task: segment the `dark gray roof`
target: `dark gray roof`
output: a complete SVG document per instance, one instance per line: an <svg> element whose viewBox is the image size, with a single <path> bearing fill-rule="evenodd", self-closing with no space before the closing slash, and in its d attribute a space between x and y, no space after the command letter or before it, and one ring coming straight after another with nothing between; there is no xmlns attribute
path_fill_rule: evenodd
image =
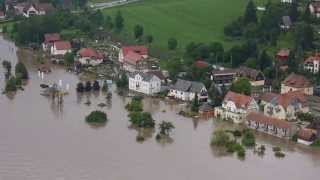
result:
<svg viewBox="0 0 320 180"><path fill-rule="evenodd" d="M291 26L292 25L291 18L288 16L283 16L282 19L283 24L286 26Z"/></svg>
<svg viewBox="0 0 320 180"><path fill-rule="evenodd" d="M173 89L186 92L191 92L198 93L205 87L203 83L199 82L183 80L182 79L178 79L174 86L172 86L172 90Z"/></svg>
<svg viewBox="0 0 320 180"><path fill-rule="evenodd" d="M127 74L130 76L128 77L135 78L136 75L138 74L142 77L143 81L149 81L155 76L156 77L158 77L150 73L136 72L131 73Z"/></svg>

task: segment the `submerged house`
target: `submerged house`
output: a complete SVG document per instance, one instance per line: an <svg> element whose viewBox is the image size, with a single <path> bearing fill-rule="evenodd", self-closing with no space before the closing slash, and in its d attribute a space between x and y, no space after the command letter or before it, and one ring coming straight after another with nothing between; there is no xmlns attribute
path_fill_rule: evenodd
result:
<svg viewBox="0 0 320 180"><path fill-rule="evenodd" d="M215 112L214 114L216 117L228 120L232 120L235 123L243 123L247 114L250 112L254 112L259 111L259 107L257 103L254 99L253 97L229 91L224 98L223 103L222 101L222 106L218 107L215 108Z"/></svg>
<svg viewBox="0 0 320 180"><path fill-rule="evenodd" d="M161 80L156 76L150 73L136 72L132 73L129 73L129 90L135 91L138 92L149 95L155 94L160 92L161 88Z"/></svg>
<svg viewBox="0 0 320 180"><path fill-rule="evenodd" d="M297 112L301 112L305 113L309 111L309 109L307 105L307 101L306 97L302 92L298 91L293 91L295 92L290 92L283 94L276 95L272 94L268 94L270 95L267 100L267 98L263 100L264 109L263 110L265 115L279 119L293 120L296 118L296 114Z"/></svg>
<svg viewBox="0 0 320 180"><path fill-rule="evenodd" d="M250 112L246 117L246 126L249 128L265 133L275 136L285 138L291 137L294 134L295 130L292 124L289 122L275 118L267 116L261 113L255 112Z"/></svg>
<svg viewBox="0 0 320 180"><path fill-rule="evenodd" d="M168 95L168 96L173 98L178 99L185 101L192 101L196 96L197 94L197 97L200 102L204 102L207 101L208 97L207 89L206 88L204 84L200 82L190 81L179 79L178 79L174 85L170 87L170 89Z"/></svg>

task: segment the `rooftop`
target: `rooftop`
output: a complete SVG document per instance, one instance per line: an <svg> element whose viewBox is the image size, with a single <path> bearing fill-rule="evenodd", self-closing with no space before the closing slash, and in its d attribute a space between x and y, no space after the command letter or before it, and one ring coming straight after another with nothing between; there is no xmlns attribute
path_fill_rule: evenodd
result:
<svg viewBox="0 0 320 180"><path fill-rule="evenodd" d="M229 90L224 99L225 102L230 101L234 102L238 109L239 108L247 108L252 100L254 100L253 97L244 95L242 94L237 93L230 91Z"/></svg>
<svg viewBox="0 0 320 180"><path fill-rule="evenodd" d="M290 87L299 88L307 88L312 86L310 82L311 81L309 81L302 75L300 75L292 73L293 74L291 74L281 83L283 84Z"/></svg>

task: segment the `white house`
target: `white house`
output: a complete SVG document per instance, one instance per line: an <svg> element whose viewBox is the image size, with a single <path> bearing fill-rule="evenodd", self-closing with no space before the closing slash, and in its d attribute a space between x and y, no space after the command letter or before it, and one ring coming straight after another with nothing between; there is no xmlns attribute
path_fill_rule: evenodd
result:
<svg viewBox="0 0 320 180"><path fill-rule="evenodd" d="M54 11L54 8L52 4L48 3L34 3L22 2L24 3L19 3L14 6L15 11L16 9L17 14L23 15L23 16L28 18L32 16L45 15L50 13Z"/></svg>
<svg viewBox="0 0 320 180"><path fill-rule="evenodd" d="M161 88L161 80L156 76L152 74L148 73L139 72L135 72L133 73L129 73L129 90L135 91L138 92L149 95L155 94L160 92Z"/></svg>
<svg viewBox="0 0 320 180"><path fill-rule="evenodd" d="M203 102L207 101L208 97L207 89L206 88L203 83L199 82L183 80L182 79L178 79L176 83L174 85L170 87L170 92L169 90L168 96L171 97L185 101L192 101L196 96L197 93L198 100L201 102Z"/></svg>
<svg viewBox="0 0 320 180"><path fill-rule="evenodd" d="M59 55L63 55L62 56L69 52L71 52L72 48L71 50L71 45L69 41L55 41L52 46L51 49L51 55L55 56Z"/></svg>
<svg viewBox="0 0 320 180"><path fill-rule="evenodd" d="M290 4L294 2L294 0L282 0L279 2L284 3L289 3Z"/></svg>
<svg viewBox="0 0 320 180"><path fill-rule="evenodd" d="M319 72L320 66L319 68L320 62L320 53L319 55L318 53L314 55L307 58L304 62L304 69L307 71L315 74Z"/></svg>
<svg viewBox="0 0 320 180"><path fill-rule="evenodd" d="M103 55L95 50L96 49L88 48L82 48L79 52L78 60L81 64L86 65L90 65L95 66L101 64L103 61Z"/></svg>
<svg viewBox="0 0 320 180"><path fill-rule="evenodd" d="M222 106L218 107L215 108L215 116L224 119L228 120L232 120L235 123L243 123L246 117L249 112L254 112L259 111L259 107L253 97L248 96L230 91L229 91L225 97L222 103Z"/></svg>

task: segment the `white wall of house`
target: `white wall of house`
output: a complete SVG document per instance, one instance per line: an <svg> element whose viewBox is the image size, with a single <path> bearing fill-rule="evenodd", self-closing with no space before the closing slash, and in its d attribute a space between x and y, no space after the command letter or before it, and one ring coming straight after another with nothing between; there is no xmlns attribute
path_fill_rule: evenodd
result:
<svg viewBox="0 0 320 180"><path fill-rule="evenodd" d="M79 60L78 61L82 64L85 65L89 65L96 66L102 63L103 61L103 59L97 59L89 57L81 57L77 59Z"/></svg>
<svg viewBox="0 0 320 180"><path fill-rule="evenodd" d="M281 3L292 3L294 1L292 0L281 0Z"/></svg>
<svg viewBox="0 0 320 180"><path fill-rule="evenodd" d="M309 95L313 95L313 89L312 85L311 87L301 88L297 88L284 85L286 84L281 84L281 94L282 94L293 91L302 91L305 93L303 94Z"/></svg>
<svg viewBox="0 0 320 180"><path fill-rule="evenodd" d="M39 13L37 9L33 6L30 6L26 13L23 13L24 16L28 18L29 17L33 15L39 15Z"/></svg>
<svg viewBox="0 0 320 180"><path fill-rule="evenodd" d="M310 12L318 18L320 17L320 12L316 10L314 6L313 7L312 2L309 6L309 8Z"/></svg>
<svg viewBox="0 0 320 180"><path fill-rule="evenodd" d="M308 141L298 138L297 141L298 143L303 144L308 146L312 144L313 142L312 141Z"/></svg>
<svg viewBox="0 0 320 180"><path fill-rule="evenodd" d="M246 126L249 128L268 134L279 137L284 138L290 137L292 134L292 129L288 129L276 127L277 126L261 123L255 121L247 120L246 122Z"/></svg>
<svg viewBox="0 0 320 180"><path fill-rule="evenodd" d="M144 81L142 77L138 74L134 77L135 78L129 77L129 89L134 91L149 95L155 94L160 92L161 88L161 81L158 77L154 76L148 81Z"/></svg>
<svg viewBox="0 0 320 180"><path fill-rule="evenodd" d="M53 45L51 48L51 55L64 55L69 52L71 52L71 49L61 50L57 50L55 46Z"/></svg>
<svg viewBox="0 0 320 180"><path fill-rule="evenodd" d="M312 64L305 64L304 67L305 70L315 74L316 73L320 72L319 71L319 65L320 65L319 61L313 61Z"/></svg>
<svg viewBox="0 0 320 180"><path fill-rule="evenodd" d="M240 123L244 122L246 115L250 112L254 112L259 111L259 107L255 100L252 100L248 106L249 107L238 108L234 102L232 101L225 101L223 102L221 107L219 107L215 108L215 116L218 117L218 116L223 119L230 119L235 123Z"/></svg>

